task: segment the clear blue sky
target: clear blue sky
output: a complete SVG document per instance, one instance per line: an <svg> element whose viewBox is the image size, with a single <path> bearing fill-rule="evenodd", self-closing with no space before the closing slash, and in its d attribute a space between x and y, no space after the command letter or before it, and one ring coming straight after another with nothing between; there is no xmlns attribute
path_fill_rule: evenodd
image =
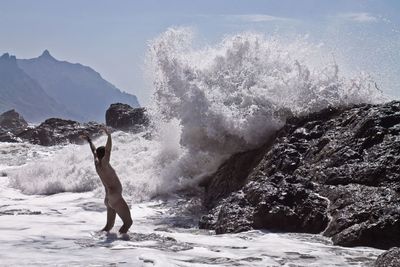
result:
<svg viewBox="0 0 400 267"><path fill-rule="evenodd" d="M384 90L390 94L400 98L400 1L394 0L215 0L121 0L117 1L105 0L58 0L0 0L0 53L8 52L20 58L31 58L40 55L44 49L48 49L58 59L81 63L93 67L104 77L122 90L136 94L145 106L148 101L150 93L143 80L143 62L148 41L171 26L192 26L204 42L216 42L227 34L249 30L265 33L277 33L284 36L309 34L312 41L326 43L345 60L351 61L354 69L368 71L374 73Z"/></svg>

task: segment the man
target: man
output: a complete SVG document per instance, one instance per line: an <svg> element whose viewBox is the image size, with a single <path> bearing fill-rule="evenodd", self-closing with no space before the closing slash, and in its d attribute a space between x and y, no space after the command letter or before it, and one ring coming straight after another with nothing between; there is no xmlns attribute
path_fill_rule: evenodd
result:
<svg viewBox="0 0 400 267"><path fill-rule="evenodd" d="M122 196L122 185L115 171L109 163L110 159L111 149L112 146L111 135L105 126L102 130L108 135L106 146L101 146L96 149L89 136L87 135L80 136L87 141L90 145L91 150L94 156L94 160L96 171L100 178L105 188L105 192L106 194L104 202L107 208L107 222L102 231L109 231L113 228L116 216L116 213L123 220L123 224L119 231L122 234L127 233L132 224L131 214L128 206Z"/></svg>

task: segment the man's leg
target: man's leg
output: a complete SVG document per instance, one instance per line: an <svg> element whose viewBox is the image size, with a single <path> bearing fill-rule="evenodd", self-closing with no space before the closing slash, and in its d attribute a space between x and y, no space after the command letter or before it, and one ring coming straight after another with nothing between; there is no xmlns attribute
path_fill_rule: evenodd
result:
<svg viewBox="0 0 400 267"><path fill-rule="evenodd" d="M110 198L112 207L116 212L123 222L123 224L119 231L121 233L125 233L128 231L132 224L132 220L129 208L127 204L120 194L118 197L114 197L114 199Z"/></svg>
<svg viewBox="0 0 400 267"><path fill-rule="evenodd" d="M116 211L113 209L111 207L108 202L108 198L106 198L105 201L104 201L107 208L107 222L105 226L102 230L103 231L109 231L113 228L115 221L116 215Z"/></svg>

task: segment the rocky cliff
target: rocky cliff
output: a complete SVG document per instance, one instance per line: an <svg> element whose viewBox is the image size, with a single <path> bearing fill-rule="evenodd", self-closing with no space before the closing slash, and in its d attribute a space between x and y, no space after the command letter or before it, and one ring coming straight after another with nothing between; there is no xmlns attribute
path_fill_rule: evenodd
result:
<svg viewBox="0 0 400 267"><path fill-rule="evenodd" d="M266 140L266 144L261 148L232 156L214 175L202 183L205 188L204 204L210 210L200 221L200 228L215 229L217 233L238 232L251 229L265 229L275 231L285 231L319 233L332 238L334 244L346 246L368 246L385 249L400 245L400 165L400 102L393 102L380 105L362 105L345 108L331 108L302 117L289 119L273 140Z"/></svg>

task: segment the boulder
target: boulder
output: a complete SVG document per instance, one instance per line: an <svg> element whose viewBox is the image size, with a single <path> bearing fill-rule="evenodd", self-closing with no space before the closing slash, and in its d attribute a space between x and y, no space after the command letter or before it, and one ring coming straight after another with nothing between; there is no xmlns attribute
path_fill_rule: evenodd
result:
<svg viewBox="0 0 400 267"><path fill-rule="evenodd" d="M380 255L377 259L375 263L375 267L396 267L400 266L400 248L396 247L394 247Z"/></svg>
<svg viewBox="0 0 400 267"><path fill-rule="evenodd" d="M111 106L106 110L106 125L115 129L126 131L138 132L139 131L149 124L149 119L146 113L146 108L132 108L130 105L119 103L109 105Z"/></svg>
<svg viewBox="0 0 400 267"><path fill-rule="evenodd" d="M210 211L200 221L201 228L215 229L218 233L241 231L247 229L265 229L277 231L286 231L316 233L320 232L331 238L335 244L346 246L369 246L384 249L400 245L400 150L400 102L394 102L378 105L362 105L338 108L330 108L302 117L288 119L287 123L277 134L275 140L266 139L266 143L273 143L266 149L254 150L235 155L222 165L217 172L205 182L205 205ZM232 173L240 173L239 178L232 179ZM247 155L245 161L250 164L243 164L243 155ZM234 171L236 167L240 172Z"/></svg>
<svg viewBox="0 0 400 267"><path fill-rule="evenodd" d="M28 127L28 124L22 116L14 110L10 110L5 112L0 115L0 142L17 142L17 140L15 136L24 130Z"/></svg>
<svg viewBox="0 0 400 267"><path fill-rule="evenodd" d="M30 128L24 131L16 136L23 140L31 143L45 146L60 145L69 143L73 143L80 144L84 142L78 137L82 134L88 134L93 137L100 136L101 134L101 127L103 126L97 123L93 122L82 124L75 121L56 118L50 118L45 121L38 126L34 128Z"/></svg>
<svg viewBox="0 0 400 267"><path fill-rule="evenodd" d="M0 114L0 127L4 130L10 131L16 133L21 131L27 128L28 124L22 116L17 112L13 109Z"/></svg>

